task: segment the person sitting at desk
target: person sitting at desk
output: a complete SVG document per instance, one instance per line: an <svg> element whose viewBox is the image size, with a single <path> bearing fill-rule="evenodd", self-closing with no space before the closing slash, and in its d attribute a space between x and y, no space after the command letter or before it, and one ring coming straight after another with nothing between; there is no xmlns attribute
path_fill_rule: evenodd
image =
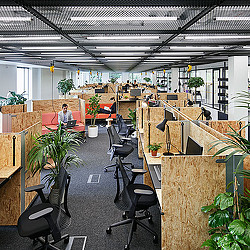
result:
<svg viewBox="0 0 250 250"><path fill-rule="evenodd" d="M110 118L112 113L116 113L116 106L115 97L111 97L110 100L114 102L113 103L111 107L110 108L108 107L100 108L98 112L99 113L109 114L109 116Z"/></svg>
<svg viewBox="0 0 250 250"><path fill-rule="evenodd" d="M62 112L61 110L58 114L58 123L60 124L61 121L62 125L65 125L66 126L68 121L73 120L73 116L71 111L70 110L66 110L68 109L68 105L67 104L63 104L62 107Z"/></svg>

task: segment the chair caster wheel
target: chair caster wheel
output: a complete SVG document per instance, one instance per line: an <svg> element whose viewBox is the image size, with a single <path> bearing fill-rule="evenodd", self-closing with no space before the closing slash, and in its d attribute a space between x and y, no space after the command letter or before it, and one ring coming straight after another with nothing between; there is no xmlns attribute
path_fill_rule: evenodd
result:
<svg viewBox="0 0 250 250"><path fill-rule="evenodd" d="M151 225L153 222L152 216L151 215L148 219L148 221Z"/></svg>
<svg viewBox="0 0 250 250"><path fill-rule="evenodd" d="M122 217L124 219L128 218L127 217L126 212L123 212Z"/></svg>
<svg viewBox="0 0 250 250"><path fill-rule="evenodd" d="M111 234L111 227L108 227L106 230L107 235L108 234Z"/></svg>
<svg viewBox="0 0 250 250"><path fill-rule="evenodd" d="M107 172L107 169L104 168L104 172Z"/></svg>
<svg viewBox="0 0 250 250"><path fill-rule="evenodd" d="M153 243L158 244L158 236L154 236L153 239Z"/></svg>
<svg viewBox="0 0 250 250"><path fill-rule="evenodd" d="M129 250L129 246L127 245L125 245L124 248L125 250Z"/></svg>
<svg viewBox="0 0 250 250"><path fill-rule="evenodd" d="M64 243L67 244L69 243L69 235L68 237L64 239Z"/></svg>

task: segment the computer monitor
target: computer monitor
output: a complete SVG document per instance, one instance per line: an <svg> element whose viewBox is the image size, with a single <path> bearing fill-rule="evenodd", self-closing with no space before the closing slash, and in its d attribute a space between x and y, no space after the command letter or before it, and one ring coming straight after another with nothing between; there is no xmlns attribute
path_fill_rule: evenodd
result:
<svg viewBox="0 0 250 250"><path fill-rule="evenodd" d="M103 89L95 89L95 93L105 93L105 90Z"/></svg>
<svg viewBox="0 0 250 250"><path fill-rule="evenodd" d="M199 144L192 138L189 136L188 136L186 148L186 155L202 155L203 149L203 147Z"/></svg>
<svg viewBox="0 0 250 250"><path fill-rule="evenodd" d="M138 96L141 96L141 89L137 88L135 89L131 89L130 92L130 96L136 96L134 97Z"/></svg>
<svg viewBox="0 0 250 250"><path fill-rule="evenodd" d="M175 119L175 118L172 112L168 110L165 109L165 118L169 121L174 121Z"/></svg>
<svg viewBox="0 0 250 250"><path fill-rule="evenodd" d="M178 100L178 95L177 95L169 94L171 95L167 95L167 100Z"/></svg>

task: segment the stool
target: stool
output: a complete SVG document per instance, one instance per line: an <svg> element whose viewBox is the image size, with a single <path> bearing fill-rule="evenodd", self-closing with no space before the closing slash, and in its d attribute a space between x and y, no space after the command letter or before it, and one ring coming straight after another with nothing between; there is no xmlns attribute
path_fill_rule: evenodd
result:
<svg viewBox="0 0 250 250"><path fill-rule="evenodd" d="M107 123L106 127L110 127L111 126L111 122L114 120L112 118L108 118L106 119Z"/></svg>

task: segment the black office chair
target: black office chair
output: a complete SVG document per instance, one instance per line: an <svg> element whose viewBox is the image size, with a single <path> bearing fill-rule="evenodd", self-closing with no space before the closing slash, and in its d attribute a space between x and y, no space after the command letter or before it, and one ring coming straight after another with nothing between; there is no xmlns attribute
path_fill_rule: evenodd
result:
<svg viewBox="0 0 250 250"><path fill-rule="evenodd" d="M133 152L134 148L130 145L126 144L126 142L128 138L125 138L121 139L113 125L111 125L111 126L107 128L107 130L109 138L109 144L110 144L108 152L111 156L110 159L112 161L114 157L118 157L119 156L123 159ZM106 172L108 168L115 167L116 165L116 163L104 167L104 172ZM130 170L134 167L132 163L124 163L124 165L131 165L131 169L125 166L126 168L126 169ZM115 178L117 177L116 174L114 174Z"/></svg>
<svg viewBox="0 0 250 250"><path fill-rule="evenodd" d="M65 169L61 167L58 177L58 182L59 192L58 199L54 200L53 205L51 202L51 197L47 200L44 195L42 191L44 184L26 188L25 191L28 192L36 191L41 199L42 203L31 207L25 210L21 215L18 220L18 232L21 237L28 237L32 239L34 246L38 241L43 245L37 249L51 249L56 250L60 249L52 245L64 239L64 243L69 243L69 235L67 234L62 236L61 231L69 226L71 221L71 216L68 210L67 205L67 201L68 189L70 181L70 176ZM49 241L48 236L52 235L54 241Z"/></svg>
<svg viewBox="0 0 250 250"><path fill-rule="evenodd" d="M123 249L129 249L133 234L136 230L138 225L142 227L153 235L153 242L158 244L158 235L150 228L146 225L140 221L147 218L152 219L152 215L148 212L148 208L156 204L157 204L157 198L156 194L152 188L146 185L142 184L135 184L134 181L137 175L144 174L148 171L141 169L132 169L133 176L132 180L129 179L122 163L120 157L118 157L116 171L118 176L118 169L121 174L123 182L123 188L121 191L119 178L117 178L117 191L114 202L118 209L125 212L127 219L113 224L106 229L107 234L111 234L111 228L131 223L131 227L129 233L127 243ZM136 216L136 211L141 211L139 210L144 210L145 212L143 216Z"/></svg>
<svg viewBox="0 0 250 250"><path fill-rule="evenodd" d="M136 130L134 129L132 124L126 124L122 116L123 115L117 114L116 116L118 128L118 134L120 134L122 136L128 137Z"/></svg>

